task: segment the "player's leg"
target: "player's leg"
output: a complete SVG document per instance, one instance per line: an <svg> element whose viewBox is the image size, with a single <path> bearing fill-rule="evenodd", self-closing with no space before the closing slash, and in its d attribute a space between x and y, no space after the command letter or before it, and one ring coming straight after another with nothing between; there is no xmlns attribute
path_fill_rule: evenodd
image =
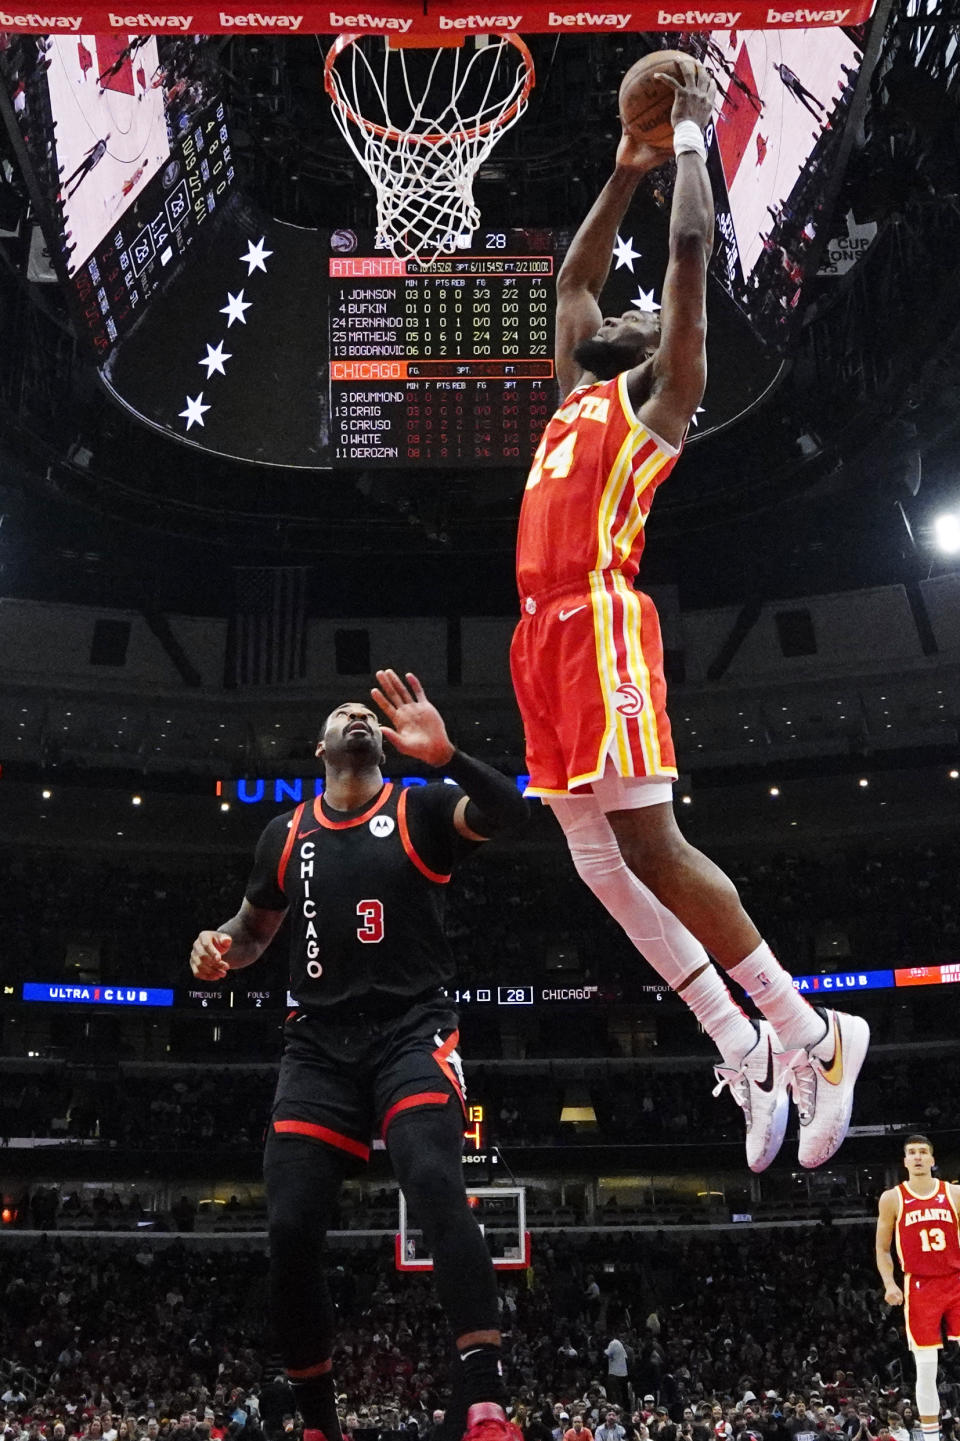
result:
<svg viewBox="0 0 960 1441"><path fill-rule="evenodd" d="M277 1343L304 1422L305 1441L318 1441L317 1432L330 1441L341 1441L332 1364L335 1312L326 1277L324 1245L343 1180L356 1165L352 1158L338 1148L302 1135L279 1133L270 1128L264 1158L270 1244L269 1307Z"/></svg>
<svg viewBox="0 0 960 1441"><path fill-rule="evenodd" d="M394 1173L433 1257L436 1288L455 1341L460 1364L454 1378L455 1408L461 1410L471 1441L519 1441L518 1431L505 1420L506 1394L501 1374L501 1336L494 1269L487 1245L467 1200L463 1172L464 1088L457 1046L456 1014L443 1004L418 1006L384 1034L376 1084L376 1111Z"/></svg>
<svg viewBox="0 0 960 1441"><path fill-rule="evenodd" d="M849 1123L854 1082L866 1051L870 1031L863 1019L815 1011L794 988L791 976L781 967L742 906L735 886L723 871L684 838L675 820L671 798L652 805L639 804L634 778L677 774L666 701L663 648L658 615L650 598L615 577L606 587L595 627L597 675L604 695L605 713L615 724L606 731L613 776L606 772L592 787L629 869L749 994L775 1032L781 1048L793 1053L789 1078L797 1102L801 1127L799 1158L804 1167L822 1164L839 1147ZM755 1051L756 1087L777 1086L779 1078L771 1047L760 1047ZM735 1095L745 1090L740 1071L718 1078L729 1083Z"/></svg>
<svg viewBox="0 0 960 1441"><path fill-rule="evenodd" d="M452 1331L461 1363L455 1385L467 1416L474 1406L488 1402L503 1409L507 1398L500 1372L501 1342L495 1274L487 1245L467 1200L462 1167L463 1119L460 1107L453 1101L445 1105L426 1105L400 1113L390 1124L385 1137L390 1160L411 1212L421 1228L433 1259L436 1290Z"/></svg>
<svg viewBox="0 0 960 1441"><path fill-rule="evenodd" d="M913 1353L916 1367L916 1402L924 1441L940 1441L940 1404L937 1383L939 1356L939 1349L934 1347L926 1347L921 1349L915 1349Z"/></svg>
<svg viewBox="0 0 960 1441"><path fill-rule="evenodd" d="M783 1141L788 1112L787 1077L780 1047L768 1023L757 1029L738 1006L701 943L627 866L615 834L601 806L601 797L631 803L642 809L662 804L672 790L669 779L625 782L615 777L594 784L593 791L579 796L551 800L551 808L563 830L576 871L626 933L634 946L693 1012L719 1049L724 1064L716 1069L718 1088L728 1085L747 1122L747 1162L754 1171L766 1169Z"/></svg>
<svg viewBox="0 0 960 1441"><path fill-rule="evenodd" d="M278 1346L304 1422L307 1441L341 1441L331 1361L334 1336L335 1313L326 1278L324 1246L343 1180L367 1161L373 1121L372 1104L355 1079L356 1044L339 1027L300 1012L290 1019L285 1028L285 1047L268 1133L264 1162L270 1243L269 1300Z"/></svg>
<svg viewBox="0 0 960 1441"><path fill-rule="evenodd" d="M867 1050L870 1029L861 1017L812 1008L794 987L791 975L782 967L743 908L735 886L723 871L682 837L670 804L628 809L603 806L627 866L696 937L745 991L772 1026L783 1049L792 1052L790 1081L801 1121L799 1160L806 1167L820 1165L836 1152L848 1129L855 1082Z"/></svg>

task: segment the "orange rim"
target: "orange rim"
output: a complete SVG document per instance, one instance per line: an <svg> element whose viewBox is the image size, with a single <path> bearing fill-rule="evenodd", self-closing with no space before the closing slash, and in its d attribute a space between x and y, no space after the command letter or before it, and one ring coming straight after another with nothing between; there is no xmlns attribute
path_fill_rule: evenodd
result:
<svg viewBox="0 0 960 1441"><path fill-rule="evenodd" d="M324 87L330 99L355 125L369 133L396 143L411 139L421 143L437 145L446 142L462 142L476 140L507 124L515 118L527 100L536 80L532 55L521 37L508 33L498 33L497 38L511 44L519 51L525 67L524 83L519 96L505 112L494 120L453 132L438 132L410 135L393 127L383 126L368 120L353 109L340 93L334 75L336 60L348 46L365 37L359 33L347 33L338 36L327 53L324 64Z"/></svg>

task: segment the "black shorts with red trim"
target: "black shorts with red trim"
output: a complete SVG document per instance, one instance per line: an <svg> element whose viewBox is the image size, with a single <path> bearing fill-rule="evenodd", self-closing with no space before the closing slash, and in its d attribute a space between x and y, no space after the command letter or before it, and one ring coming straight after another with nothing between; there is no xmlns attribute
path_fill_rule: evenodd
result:
<svg viewBox="0 0 960 1441"><path fill-rule="evenodd" d="M289 1016L284 1029L284 1050L269 1128L271 1137L298 1136L328 1145L366 1162L374 1135L385 1135L398 1115L427 1107L451 1106L465 1112L465 1090L459 1052L458 1014L445 997L438 995L416 1002L400 1015L384 1019L356 1009L337 1008L331 1013L296 1011Z"/></svg>

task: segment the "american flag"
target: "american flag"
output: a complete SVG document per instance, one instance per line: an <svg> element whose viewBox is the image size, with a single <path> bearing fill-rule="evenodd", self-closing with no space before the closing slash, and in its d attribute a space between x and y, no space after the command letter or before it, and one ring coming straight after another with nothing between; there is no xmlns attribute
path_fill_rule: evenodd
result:
<svg viewBox="0 0 960 1441"><path fill-rule="evenodd" d="M225 683L229 686L278 685L304 679L306 672L306 600L309 568L297 566L276 567L237 567L235 571L235 606L229 633Z"/></svg>

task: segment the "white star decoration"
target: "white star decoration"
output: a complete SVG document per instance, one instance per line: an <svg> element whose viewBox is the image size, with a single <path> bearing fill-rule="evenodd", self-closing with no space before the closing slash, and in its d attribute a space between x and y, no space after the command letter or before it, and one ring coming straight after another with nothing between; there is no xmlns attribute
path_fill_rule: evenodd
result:
<svg viewBox="0 0 960 1441"><path fill-rule="evenodd" d="M228 301L227 306L221 308L220 312L228 316L228 329L236 320L246 325L244 311L250 307L252 303L244 301L244 289L235 296L228 292Z"/></svg>
<svg viewBox="0 0 960 1441"><path fill-rule="evenodd" d="M194 423L204 427L203 414L212 407L203 404L203 391L196 398L186 397L186 409L178 414L187 420L186 428L188 432Z"/></svg>
<svg viewBox="0 0 960 1441"><path fill-rule="evenodd" d="M639 289L638 296L633 299L631 303L643 312L648 313L655 313L661 309L660 304L654 300L654 292L652 286L649 292L643 290L642 285Z"/></svg>
<svg viewBox="0 0 960 1441"><path fill-rule="evenodd" d="M255 246L252 241L248 241L247 253L239 258L248 265L248 278L256 268L266 273L265 259L274 253L264 249L265 237L261 237Z"/></svg>
<svg viewBox="0 0 960 1441"><path fill-rule="evenodd" d="M640 258L641 252L634 251L632 236L624 239L618 235L615 243L614 258L616 262L616 270L625 265L633 274L633 261Z"/></svg>
<svg viewBox="0 0 960 1441"><path fill-rule="evenodd" d="M207 380L216 372L225 375L224 363L232 357L231 353L223 353L224 342L219 342L216 348L207 343L207 354L197 363L207 367Z"/></svg>
<svg viewBox="0 0 960 1441"><path fill-rule="evenodd" d="M697 416L704 413L704 407L698 406L694 414L691 418L690 424L695 427L698 425Z"/></svg>

